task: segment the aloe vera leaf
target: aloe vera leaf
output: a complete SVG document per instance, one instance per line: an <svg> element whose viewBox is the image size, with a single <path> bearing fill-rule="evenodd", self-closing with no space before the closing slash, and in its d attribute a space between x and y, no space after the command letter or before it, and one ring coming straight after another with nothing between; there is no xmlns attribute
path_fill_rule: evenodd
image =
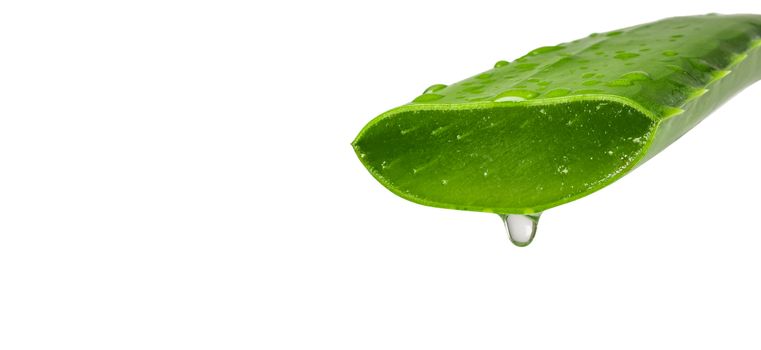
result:
<svg viewBox="0 0 761 350"><path fill-rule="evenodd" d="M361 162L379 182L397 195L417 203L437 207L499 213L535 213L583 197L612 183L668 146L736 93L761 78L761 15L706 15L673 18L600 34L553 46L538 48L511 63L499 61L493 69L448 86L436 84L410 103L383 113L365 126L352 144Z"/></svg>

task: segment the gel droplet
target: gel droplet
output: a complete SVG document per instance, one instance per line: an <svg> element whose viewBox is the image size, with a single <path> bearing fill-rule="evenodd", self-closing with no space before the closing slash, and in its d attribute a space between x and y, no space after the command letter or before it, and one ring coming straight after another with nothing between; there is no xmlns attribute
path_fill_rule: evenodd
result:
<svg viewBox="0 0 761 350"><path fill-rule="evenodd" d="M499 215L502 219L508 234L508 236L513 244L520 247L524 247L530 244L534 238L541 213L534 214L501 214Z"/></svg>
<svg viewBox="0 0 761 350"><path fill-rule="evenodd" d="M494 64L494 68L498 68L509 65L509 62L505 60L500 60Z"/></svg>
<svg viewBox="0 0 761 350"><path fill-rule="evenodd" d="M426 90L422 93L425 94L427 94L435 92L443 89L447 87L447 85L443 84L434 84L425 89Z"/></svg>

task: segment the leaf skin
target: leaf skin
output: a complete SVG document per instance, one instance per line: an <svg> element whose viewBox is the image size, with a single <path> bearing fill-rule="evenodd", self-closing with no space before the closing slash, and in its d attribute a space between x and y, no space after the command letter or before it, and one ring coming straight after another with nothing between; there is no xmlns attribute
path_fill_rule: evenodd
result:
<svg viewBox="0 0 761 350"><path fill-rule="evenodd" d="M761 78L761 15L706 15L673 18L587 37L573 42L537 49L511 63L500 62L495 68L449 86L434 85L411 103L385 112L368 123L353 142L354 149L362 163L379 182L396 194L414 202L435 207L501 213L535 213L583 197L610 184L664 149L736 93Z"/></svg>

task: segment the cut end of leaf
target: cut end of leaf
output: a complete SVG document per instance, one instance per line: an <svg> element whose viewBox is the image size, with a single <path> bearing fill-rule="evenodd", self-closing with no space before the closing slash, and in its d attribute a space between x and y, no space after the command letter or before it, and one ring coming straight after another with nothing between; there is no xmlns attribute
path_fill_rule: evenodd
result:
<svg viewBox="0 0 761 350"><path fill-rule="evenodd" d="M546 101L542 105L512 102L456 105L403 106L383 114L368 124L352 144L360 160L376 179L393 192L416 203L438 207L501 213L525 213L538 212L581 197L614 181L637 163L650 141L655 121L639 109L615 100L585 99Z"/></svg>

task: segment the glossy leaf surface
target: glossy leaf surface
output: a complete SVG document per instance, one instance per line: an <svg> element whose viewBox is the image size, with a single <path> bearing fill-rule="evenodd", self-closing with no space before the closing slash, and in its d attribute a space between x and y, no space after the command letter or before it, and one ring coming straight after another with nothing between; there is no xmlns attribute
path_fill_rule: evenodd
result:
<svg viewBox="0 0 761 350"><path fill-rule="evenodd" d="M536 49L513 62L499 61L493 69L451 85L433 85L411 103L388 111L368 123L352 143L362 163L379 182L402 197L421 204L439 207L501 213L535 213L587 195L613 182L662 150L736 93L761 78L761 15L707 15L671 18L647 24L590 36L568 43Z"/></svg>

